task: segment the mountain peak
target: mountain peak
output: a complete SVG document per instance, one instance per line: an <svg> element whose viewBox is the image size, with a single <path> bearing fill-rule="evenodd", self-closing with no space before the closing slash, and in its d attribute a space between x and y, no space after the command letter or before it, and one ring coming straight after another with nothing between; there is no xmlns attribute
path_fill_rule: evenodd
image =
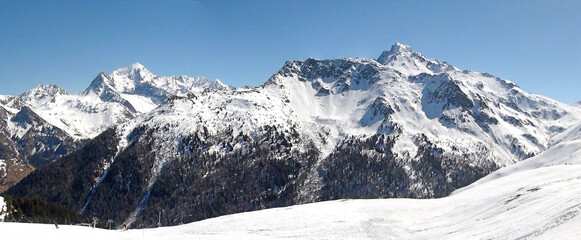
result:
<svg viewBox="0 0 581 240"><path fill-rule="evenodd" d="M419 55L408 45L403 44L398 42L396 42L391 48L389 51L384 51L377 60L377 62L384 64L386 64L394 60L395 60L397 55L403 55L410 56L415 53Z"/></svg>
<svg viewBox="0 0 581 240"><path fill-rule="evenodd" d="M111 75L127 76L127 78L134 80L142 80L144 76L151 75L153 75L150 71L141 64L137 62L127 67L119 68L113 71Z"/></svg>
<svg viewBox="0 0 581 240"><path fill-rule="evenodd" d="M403 44L399 42L397 42L393 45L392 46L390 51L393 52L413 52L412 48L408 45Z"/></svg>
<svg viewBox="0 0 581 240"><path fill-rule="evenodd" d="M389 66L403 73L410 75L414 75L422 73L426 73L435 74L448 71L453 71L460 70L445 62L441 62L435 59L428 59L420 53L414 50L408 45L406 45L398 42L393 45L389 51L384 51L376 61L381 64Z"/></svg>
<svg viewBox="0 0 581 240"><path fill-rule="evenodd" d="M208 87L210 88L217 89L231 89L232 87L223 83L218 79L215 79L213 82L212 80Z"/></svg>
<svg viewBox="0 0 581 240"><path fill-rule="evenodd" d="M134 63L130 66L130 68L137 69L145 69L145 67L141 64L138 62Z"/></svg>
<svg viewBox="0 0 581 240"><path fill-rule="evenodd" d="M114 70L111 74L107 74L107 78L108 84L119 92L130 92L134 91L136 86L144 82L150 81L157 76L153 74L140 63L133 63L132 65Z"/></svg>
<svg viewBox="0 0 581 240"><path fill-rule="evenodd" d="M43 84L38 84L36 87L28 91L44 91L57 92L61 92L65 91L65 90L56 85L52 84L47 85Z"/></svg>
<svg viewBox="0 0 581 240"><path fill-rule="evenodd" d="M27 100L41 99L49 97L54 97L58 95L68 95L69 93L65 90L61 88L56 85L47 85L39 84L34 88L25 92L19 96L26 101Z"/></svg>

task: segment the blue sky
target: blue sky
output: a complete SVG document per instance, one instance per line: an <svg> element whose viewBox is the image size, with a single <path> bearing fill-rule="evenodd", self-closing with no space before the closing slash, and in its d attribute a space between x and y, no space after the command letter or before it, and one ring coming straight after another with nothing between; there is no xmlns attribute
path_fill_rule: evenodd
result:
<svg viewBox="0 0 581 240"><path fill-rule="evenodd" d="M527 91L544 95L566 103L581 101L581 1L345 1L341 0L319 1L278 0L274 1L185 1L110 1L106 0L66 1L0 0L0 94L17 95L39 84L57 84L73 94L85 88L99 72L107 72L139 61L156 75L179 75L204 76L237 86L262 84L288 60L303 60L309 57L324 59L347 57L375 58L397 41L406 44L428 57L446 61L460 68L489 73L515 82Z"/></svg>

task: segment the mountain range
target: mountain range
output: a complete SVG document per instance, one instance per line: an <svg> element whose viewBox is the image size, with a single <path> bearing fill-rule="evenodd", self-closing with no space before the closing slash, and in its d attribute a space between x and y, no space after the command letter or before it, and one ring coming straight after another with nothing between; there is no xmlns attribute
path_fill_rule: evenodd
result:
<svg viewBox="0 0 581 240"><path fill-rule="evenodd" d="M170 96L184 96L191 92L200 91L206 88L226 89L230 87L217 80L212 81L202 77L175 76L169 77L155 76L139 63L135 63L129 67L118 69L109 74L101 73L94 79L88 88L74 95L55 85L40 85L18 96L0 96L0 144L0 192L17 182L33 170L69 153L84 145L88 140L94 138L109 127L126 121L151 110L160 105Z"/></svg>
<svg viewBox="0 0 581 240"><path fill-rule="evenodd" d="M46 151L55 157L44 157L38 162L52 162L32 173L4 194L15 196L40 199L89 215L136 227L148 227L156 224L175 225L227 214L329 200L351 198L429 198L444 197L498 169L537 155L564 141L581 118L581 108L524 91L512 82L489 74L459 69L445 62L427 58L406 45L398 43L375 59L351 58L324 60L289 61L261 86L236 88L202 78L176 77L157 77L138 64L106 74L99 74L86 90L73 96L56 87L38 87L18 97L3 97L0 110L5 109L6 146L16 146L2 152L23 163L35 163L16 147L26 133L36 136L61 136L59 146L67 151L58 152L45 142L42 148L23 148L35 153ZM54 129L55 134L37 134L38 129ZM24 110L28 112L25 117L14 117Z"/></svg>

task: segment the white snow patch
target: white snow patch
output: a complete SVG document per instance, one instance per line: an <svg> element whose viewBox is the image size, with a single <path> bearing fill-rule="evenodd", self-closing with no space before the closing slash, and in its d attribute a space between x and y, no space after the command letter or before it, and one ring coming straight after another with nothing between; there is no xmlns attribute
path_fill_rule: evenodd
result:
<svg viewBox="0 0 581 240"><path fill-rule="evenodd" d="M145 96L143 96L132 94L120 94L122 98L126 99L138 112L143 113L149 112L154 109L158 106L157 104L153 103L151 99Z"/></svg>

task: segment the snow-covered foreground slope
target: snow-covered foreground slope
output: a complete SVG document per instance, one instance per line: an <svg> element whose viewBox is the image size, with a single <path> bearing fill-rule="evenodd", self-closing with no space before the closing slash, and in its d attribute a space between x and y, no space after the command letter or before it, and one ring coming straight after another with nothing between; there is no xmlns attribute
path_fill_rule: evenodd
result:
<svg viewBox="0 0 581 240"><path fill-rule="evenodd" d="M547 239L581 239L581 154L581 140L576 139L556 145L538 156L498 171L448 197L437 199L387 199L365 200L341 200L279 208L225 216L179 226L150 229L130 230L126 232L111 231L70 226L63 226L58 230L52 225L0 223L0 231L5 239L33 239L41 236L45 239L76 239L82 236L86 239L266 239L524 239L532 238Z"/></svg>

